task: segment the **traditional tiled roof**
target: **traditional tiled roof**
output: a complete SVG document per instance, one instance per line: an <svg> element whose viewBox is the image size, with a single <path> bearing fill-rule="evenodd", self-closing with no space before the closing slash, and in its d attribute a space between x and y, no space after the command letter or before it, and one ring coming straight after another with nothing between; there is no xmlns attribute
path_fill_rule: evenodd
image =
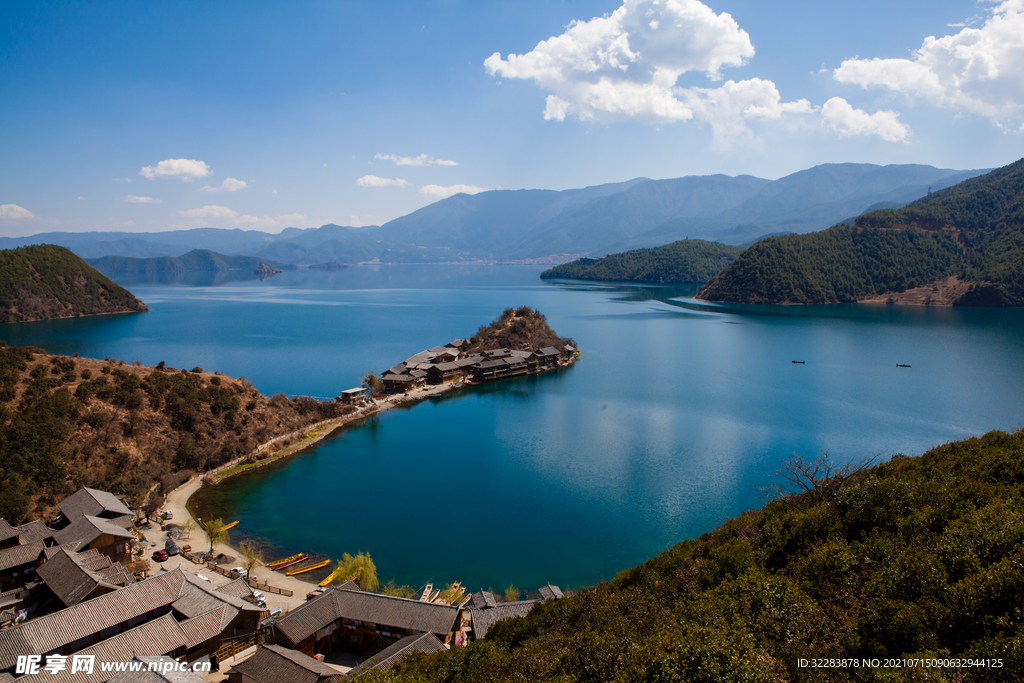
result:
<svg viewBox="0 0 1024 683"><path fill-rule="evenodd" d="M372 669L388 670L403 658L416 652L424 652L428 653L442 651L446 649L443 643L432 633L427 632L416 636L408 636L397 641L350 671L349 676L356 676Z"/></svg>
<svg viewBox="0 0 1024 683"><path fill-rule="evenodd" d="M447 362L443 363L440 363L435 366L437 370L443 373L452 372L459 370L460 366L456 363L452 362Z"/></svg>
<svg viewBox="0 0 1024 683"><path fill-rule="evenodd" d="M471 616L475 639L482 639L493 624L503 619L526 616L537 601L520 601L522 602L499 603L494 607L483 609L471 609Z"/></svg>
<svg viewBox="0 0 1024 683"><path fill-rule="evenodd" d="M541 349L537 352L539 356L545 356L543 357L552 356L556 356L561 354L556 348L552 347L546 347Z"/></svg>
<svg viewBox="0 0 1024 683"><path fill-rule="evenodd" d="M489 607L495 607L498 603L491 592L481 590L471 595L471 608L481 609Z"/></svg>
<svg viewBox="0 0 1024 683"><path fill-rule="evenodd" d="M16 545L0 550L0 571L4 571L10 569L34 562L39 559L45 546L43 541L38 541L25 545Z"/></svg>
<svg viewBox="0 0 1024 683"><path fill-rule="evenodd" d="M208 612L178 623L185 636L186 647L190 648L207 641L220 635L226 626L225 619L225 612L232 612L228 606L220 606Z"/></svg>
<svg viewBox="0 0 1024 683"><path fill-rule="evenodd" d="M230 595L242 599L253 596L253 592L250 586L246 583L245 579L240 578L220 586L214 589L216 593Z"/></svg>
<svg viewBox="0 0 1024 683"><path fill-rule="evenodd" d="M15 537L19 536L19 532L4 519L0 517L0 543L1 543Z"/></svg>
<svg viewBox="0 0 1024 683"><path fill-rule="evenodd" d="M461 348L466 341L465 339L454 339L453 341L448 343L447 347L456 349Z"/></svg>
<svg viewBox="0 0 1024 683"><path fill-rule="evenodd" d="M153 611L170 606L184 617L197 617L224 607L218 614L220 631L242 610L260 612L259 608L233 596L217 593L194 576L179 569L163 571L148 579L83 602L55 613L32 620L14 628L0 631L0 671L14 666L17 655L47 653L85 637ZM165 654L165 651L156 652L150 651L141 654Z"/></svg>
<svg viewBox="0 0 1024 683"><path fill-rule="evenodd" d="M412 377L404 374L400 375L392 374L385 374L381 379L386 382L397 382L402 383L414 381Z"/></svg>
<svg viewBox="0 0 1024 683"><path fill-rule="evenodd" d="M558 599L563 597L563 593L558 586L554 586L549 583L545 586L540 588L539 592L543 600Z"/></svg>
<svg viewBox="0 0 1024 683"><path fill-rule="evenodd" d="M55 532L38 520L33 521L14 528L19 532L20 543L24 545L43 540L54 539Z"/></svg>
<svg viewBox="0 0 1024 683"><path fill-rule="evenodd" d="M111 493L89 488L82 488L60 502L58 506L66 518L72 520L81 515L97 516L105 512L111 516L132 515L131 511L121 500Z"/></svg>
<svg viewBox="0 0 1024 683"><path fill-rule="evenodd" d="M117 585L109 582L88 566L97 562L92 556L79 559L75 553L62 549L37 569L37 575L67 608L86 599L98 589L102 592L117 590Z"/></svg>
<svg viewBox="0 0 1024 683"><path fill-rule="evenodd" d="M300 652L276 645L263 645L251 657L234 665L231 672L237 672L258 683L318 683L322 681L342 681L346 678L343 674L318 660Z"/></svg>
<svg viewBox="0 0 1024 683"><path fill-rule="evenodd" d="M416 600L343 589L333 589L294 609L277 620L277 628L293 643L298 643L337 619L345 618L406 629L446 635L451 632L459 611L457 607L424 602Z"/></svg>
<svg viewBox="0 0 1024 683"><path fill-rule="evenodd" d="M485 360L485 357L479 354L474 354L465 358L456 360L455 363L457 365L461 368L462 367L472 366Z"/></svg>
<svg viewBox="0 0 1024 683"><path fill-rule="evenodd" d="M103 534L130 539L134 539L133 535L124 528L115 524L108 520L88 515L79 515L69 526L54 533L55 540L61 544L78 541L83 545L87 545Z"/></svg>
<svg viewBox="0 0 1024 683"><path fill-rule="evenodd" d="M475 367L482 369L487 369L500 367L509 365L505 359L496 359L478 363Z"/></svg>

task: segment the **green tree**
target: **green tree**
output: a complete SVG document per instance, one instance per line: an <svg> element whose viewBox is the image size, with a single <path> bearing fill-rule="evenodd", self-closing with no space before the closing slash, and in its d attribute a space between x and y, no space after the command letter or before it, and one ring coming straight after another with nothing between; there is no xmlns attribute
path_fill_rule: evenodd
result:
<svg viewBox="0 0 1024 683"><path fill-rule="evenodd" d="M342 582L349 580L353 580L364 590L372 591L378 588L379 584L376 567L369 554L364 552L359 552L355 556L345 553L340 561L338 566L343 568L335 580Z"/></svg>
<svg viewBox="0 0 1024 683"><path fill-rule="evenodd" d="M262 551L258 549L250 543L242 543L238 546L243 555L242 566L246 571L249 579L253 579L255 570L259 565L263 564L263 555Z"/></svg>
<svg viewBox="0 0 1024 683"><path fill-rule="evenodd" d="M210 554L212 555L214 550L214 546L219 543L229 543L229 537L228 530L224 528L226 526L222 519L218 519L207 522L204 531L207 539L210 543Z"/></svg>

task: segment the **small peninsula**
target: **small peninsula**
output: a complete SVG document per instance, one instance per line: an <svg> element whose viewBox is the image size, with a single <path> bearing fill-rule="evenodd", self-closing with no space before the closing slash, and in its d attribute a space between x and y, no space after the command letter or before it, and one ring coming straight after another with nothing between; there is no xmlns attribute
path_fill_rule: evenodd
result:
<svg viewBox="0 0 1024 683"><path fill-rule="evenodd" d="M148 307L125 289L112 281L66 248L53 245L41 244L0 251L0 323L23 322L99 314L149 311Z"/></svg>
<svg viewBox="0 0 1024 683"><path fill-rule="evenodd" d="M775 304L834 303L861 301L934 305L1024 307L1024 159L1002 168L931 194L900 209L874 211L858 217L852 225L841 224L820 232L769 238L753 245L700 290L696 298L719 302Z"/></svg>
<svg viewBox="0 0 1024 683"><path fill-rule="evenodd" d="M640 249L609 255L603 258L584 258L557 266L543 272L540 277L544 279L558 278L603 281L617 281L647 283L705 283L727 266L742 252L742 248L696 239L685 239L658 247Z"/></svg>
<svg viewBox="0 0 1024 683"><path fill-rule="evenodd" d="M259 270L266 269L281 272L286 269L293 270L297 267L251 256L233 256L222 254L205 249L195 249L177 257L167 257L139 258L123 256L106 256L94 259L88 259L87 262L101 272L108 275L132 275L177 274L191 272L221 272L235 270L249 271L259 275L266 275Z"/></svg>

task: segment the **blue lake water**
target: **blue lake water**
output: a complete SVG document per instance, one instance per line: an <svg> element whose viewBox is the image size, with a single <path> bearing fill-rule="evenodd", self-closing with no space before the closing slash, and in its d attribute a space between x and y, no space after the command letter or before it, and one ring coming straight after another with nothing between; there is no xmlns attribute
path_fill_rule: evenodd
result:
<svg viewBox="0 0 1024 683"><path fill-rule="evenodd" d="M557 333L575 338L584 357L562 373L497 383L384 414L369 424L338 433L307 453L206 490L197 499L205 515L241 520L232 540L258 537L271 555L304 551L332 557L363 550L371 553L383 578L414 585L460 580L469 587L536 587L546 582L573 587L598 581L764 502L758 487L769 483L780 462L795 453L828 452L840 462L874 454L919 454L932 446L996 429L1015 430L1024 424L1024 311L842 305L808 307L710 306L688 298L696 289L543 282L533 267L352 267L334 274L300 270L261 281L124 282L152 310L148 313L0 326L0 337L10 344L33 344L54 352L204 368L251 379L261 391L329 397L355 385L365 369L382 370L420 350L471 334L507 307L528 304L544 312Z"/></svg>

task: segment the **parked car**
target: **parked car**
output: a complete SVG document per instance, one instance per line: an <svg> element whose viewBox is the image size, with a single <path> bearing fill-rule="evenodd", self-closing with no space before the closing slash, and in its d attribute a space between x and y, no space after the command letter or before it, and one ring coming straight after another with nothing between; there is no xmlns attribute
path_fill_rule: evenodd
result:
<svg viewBox="0 0 1024 683"><path fill-rule="evenodd" d="M173 513L170 511L166 511L162 513L162 515L165 520L169 520L173 519Z"/></svg>
<svg viewBox="0 0 1024 683"><path fill-rule="evenodd" d="M163 562L167 560L169 556L167 552L163 550L158 550L153 553L152 558L157 562Z"/></svg>
<svg viewBox="0 0 1024 683"><path fill-rule="evenodd" d="M265 594L258 590L253 590L252 593L255 600L260 601L265 601Z"/></svg>
<svg viewBox="0 0 1024 683"><path fill-rule="evenodd" d="M178 555L180 551L179 547L172 541L168 540L165 549L168 555Z"/></svg>
<svg viewBox="0 0 1024 683"><path fill-rule="evenodd" d="M307 593L306 599L310 600L326 592L328 588L324 587L318 587Z"/></svg>
<svg viewBox="0 0 1024 683"><path fill-rule="evenodd" d="M248 574L247 570L240 566L229 569L229 571L236 574L242 578L246 578Z"/></svg>

